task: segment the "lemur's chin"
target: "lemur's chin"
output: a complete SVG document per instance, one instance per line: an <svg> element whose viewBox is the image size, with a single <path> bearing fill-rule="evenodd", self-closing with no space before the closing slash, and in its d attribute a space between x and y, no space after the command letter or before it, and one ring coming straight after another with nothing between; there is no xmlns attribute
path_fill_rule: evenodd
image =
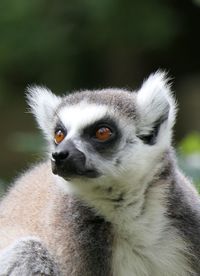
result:
<svg viewBox="0 0 200 276"><path fill-rule="evenodd" d="M57 175L65 179L66 180L70 180L74 178L84 177L89 178L96 178L100 176L99 172L98 171L94 169L90 169L80 170L74 168L72 169L67 169L64 167L57 166L55 162L52 161L51 164L53 174Z"/></svg>
<svg viewBox="0 0 200 276"><path fill-rule="evenodd" d="M100 176L96 171L90 171L90 170L83 173L81 172L74 173L62 172L55 173L54 172L52 173L56 174L64 179L68 181L75 179L81 178L83 181L83 178L88 178L92 179L96 178Z"/></svg>

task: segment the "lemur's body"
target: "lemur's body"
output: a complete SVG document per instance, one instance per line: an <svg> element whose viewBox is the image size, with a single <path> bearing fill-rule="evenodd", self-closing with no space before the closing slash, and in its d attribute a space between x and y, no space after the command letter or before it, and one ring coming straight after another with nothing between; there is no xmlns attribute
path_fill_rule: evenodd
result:
<svg viewBox="0 0 200 276"><path fill-rule="evenodd" d="M40 164L22 176L0 204L0 275L59 275L142 276L195 276L200 275L200 240L200 199L192 186L178 170L171 145L171 131L175 115L175 105L162 74L158 73L147 80L137 94L119 90L108 90L78 93L62 98L57 97L46 90L35 88L30 92L29 101L33 112L50 143L52 158L52 173L49 161ZM56 145L52 143L55 134Z"/></svg>

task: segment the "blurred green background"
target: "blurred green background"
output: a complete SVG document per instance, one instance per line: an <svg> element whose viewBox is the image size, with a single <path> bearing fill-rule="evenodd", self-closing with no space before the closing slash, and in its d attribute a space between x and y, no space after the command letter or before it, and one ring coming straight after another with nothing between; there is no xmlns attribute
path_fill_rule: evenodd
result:
<svg viewBox="0 0 200 276"><path fill-rule="evenodd" d="M46 0L0 0L0 115L1 147L0 170L0 193L4 190L6 185L21 171L40 158L43 151L43 141L31 115L26 113L27 109L24 96L24 92L28 84L42 84L47 86L56 93L69 93L74 90L110 87L123 87L133 89L137 89L144 78L159 68L167 69L174 82L172 87L176 94L180 109L176 126L175 139L180 165L187 174L193 178L196 184L200 184L200 23L200 0L190 1L162 0L103 0L99 1L89 0L62 0L58 1Z"/></svg>

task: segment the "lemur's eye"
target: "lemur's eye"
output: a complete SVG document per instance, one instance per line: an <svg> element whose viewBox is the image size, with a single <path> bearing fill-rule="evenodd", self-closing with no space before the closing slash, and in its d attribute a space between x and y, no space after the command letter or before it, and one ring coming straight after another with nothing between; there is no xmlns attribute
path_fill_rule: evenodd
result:
<svg viewBox="0 0 200 276"><path fill-rule="evenodd" d="M63 141L65 137L65 133L60 129L55 131L54 140L56 144L58 144L62 142Z"/></svg>
<svg viewBox="0 0 200 276"><path fill-rule="evenodd" d="M95 137L96 139L103 142L103 141L107 141L112 135L112 131L107 127L100 127L100 128L96 130Z"/></svg>

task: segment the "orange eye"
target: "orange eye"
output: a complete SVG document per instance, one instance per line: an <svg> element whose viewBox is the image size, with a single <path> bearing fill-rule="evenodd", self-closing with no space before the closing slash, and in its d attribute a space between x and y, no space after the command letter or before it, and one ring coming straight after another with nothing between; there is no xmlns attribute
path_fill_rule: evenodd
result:
<svg viewBox="0 0 200 276"><path fill-rule="evenodd" d="M64 140L65 136L64 132L61 130L57 130L55 133L54 140L56 144L59 144L60 143Z"/></svg>
<svg viewBox="0 0 200 276"><path fill-rule="evenodd" d="M109 139L111 137L112 133L112 132L109 128L105 127L102 127L100 128L96 131L95 136L99 141L105 141Z"/></svg>

